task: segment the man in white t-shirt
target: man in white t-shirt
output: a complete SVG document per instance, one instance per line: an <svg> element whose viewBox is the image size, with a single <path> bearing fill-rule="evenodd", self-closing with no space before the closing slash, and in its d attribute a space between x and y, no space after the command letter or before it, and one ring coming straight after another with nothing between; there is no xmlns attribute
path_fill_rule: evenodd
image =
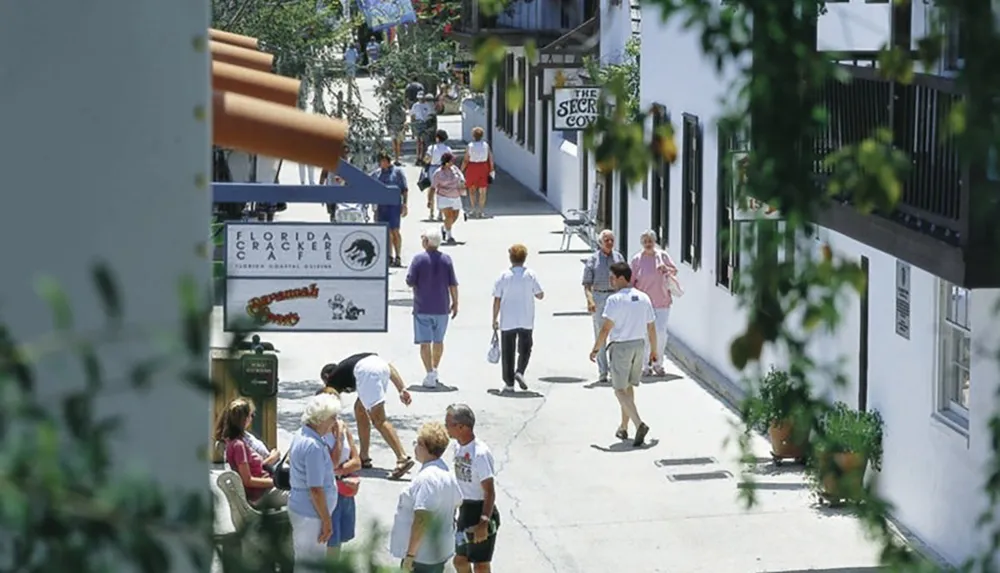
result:
<svg viewBox="0 0 1000 573"><path fill-rule="evenodd" d="M535 273L531 270L524 267L527 255L527 248L521 244L515 244L509 248L509 259L512 266L501 275L495 283L493 291L493 329L500 332L502 375L504 383L503 392L512 392L516 381L522 390L528 389L524 376L530 357L533 344L533 328L535 309L535 300L542 300L544 293ZM515 351L517 359L515 367Z"/></svg>
<svg viewBox="0 0 1000 573"><path fill-rule="evenodd" d="M645 293L631 287L632 272L628 263L621 262L610 265L610 284L617 291L607 299L602 316L604 321L590 356L591 361L595 361L600 349L607 343L608 360L612 386L621 408L621 423L615 435L622 440L628 439L628 421L632 421L637 429L633 443L635 447L643 445L649 428L640 417L634 400L634 387L639 385L642 369L647 364L656 362L658 349L655 325L655 313L649 298ZM651 350L647 356L645 350L645 341L648 336Z"/></svg>
<svg viewBox="0 0 1000 573"><path fill-rule="evenodd" d="M489 573L500 521L499 512L496 507L495 472L494 458L486 444L476 438L474 431L475 415L469 406L462 404L453 404L447 408L445 424L450 436L458 442L454 459L454 469L463 498L456 522L457 531L454 565L458 573Z"/></svg>

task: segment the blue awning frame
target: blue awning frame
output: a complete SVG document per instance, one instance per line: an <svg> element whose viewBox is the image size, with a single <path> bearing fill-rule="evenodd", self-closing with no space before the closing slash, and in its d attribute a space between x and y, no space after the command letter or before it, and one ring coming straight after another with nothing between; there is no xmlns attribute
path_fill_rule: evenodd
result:
<svg viewBox="0 0 1000 573"><path fill-rule="evenodd" d="M396 186L384 184L345 161L340 161L334 173L344 180L344 185L295 185L264 183L230 183L212 182L213 203L242 203L246 202L267 203L352 203L383 205L400 205L402 201L400 189Z"/></svg>

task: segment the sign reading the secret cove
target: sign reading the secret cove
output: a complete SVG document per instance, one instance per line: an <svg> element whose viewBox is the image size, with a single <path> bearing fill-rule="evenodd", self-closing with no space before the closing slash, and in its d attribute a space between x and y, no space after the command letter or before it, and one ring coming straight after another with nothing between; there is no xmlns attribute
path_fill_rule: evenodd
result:
<svg viewBox="0 0 1000 573"><path fill-rule="evenodd" d="M357 224L231 223L226 226L226 270L229 277L284 277L371 278L387 276L387 256L388 228L383 225Z"/></svg>
<svg viewBox="0 0 1000 573"><path fill-rule="evenodd" d="M598 104L600 96L600 88L583 86L554 88L553 93L554 110L553 117L553 130L560 131L568 131L583 130L596 120L598 116Z"/></svg>
<svg viewBox="0 0 1000 573"><path fill-rule="evenodd" d="M249 329L256 331L315 332L387 332L388 270L388 227L384 224L300 223L229 223L226 227L225 263L226 277L224 324L226 331Z"/></svg>

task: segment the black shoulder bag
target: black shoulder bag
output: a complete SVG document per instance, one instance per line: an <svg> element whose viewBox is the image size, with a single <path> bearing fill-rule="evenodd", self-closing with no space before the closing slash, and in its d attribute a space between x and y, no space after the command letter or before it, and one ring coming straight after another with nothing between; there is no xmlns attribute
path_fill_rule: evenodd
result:
<svg viewBox="0 0 1000 573"><path fill-rule="evenodd" d="M264 466L267 471L271 474L275 488L284 491L288 491L291 489L290 480L290 468L285 463L288 457L290 451L290 447L276 465L269 464Z"/></svg>

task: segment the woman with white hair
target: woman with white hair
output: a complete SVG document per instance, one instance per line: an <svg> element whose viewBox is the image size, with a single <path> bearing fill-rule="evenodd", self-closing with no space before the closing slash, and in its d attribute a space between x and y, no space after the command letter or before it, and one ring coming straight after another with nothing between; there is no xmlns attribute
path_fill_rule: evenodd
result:
<svg viewBox="0 0 1000 573"><path fill-rule="evenodd" d="M656 349L657 363L644 366L643 375L664 376L663 357L667 336L667 325L673 298L670 287L670 281L676 281L677 268L669 254L658 245L655 231L647 230L641 234L642 250L631 258L632 281L635 288L645 293L649 297L654 309L657 345L661 347ZM648 339L647 338L645 352L648 357L650 351Z"/></svg>
<svg viewBox="0 0 1000 573"><path fill-rule="evenodd" d="M290 492L288 506L289 516L292 532L295 566L296 570L303 570L324 560L327 552L327 543L332 534L332 514L337 504L338 496L331 450L323 438L336 427L342 402L332 394L319 394L310 398L301 417L302 426L293 438L288 454L290 466Z"/></svg>

